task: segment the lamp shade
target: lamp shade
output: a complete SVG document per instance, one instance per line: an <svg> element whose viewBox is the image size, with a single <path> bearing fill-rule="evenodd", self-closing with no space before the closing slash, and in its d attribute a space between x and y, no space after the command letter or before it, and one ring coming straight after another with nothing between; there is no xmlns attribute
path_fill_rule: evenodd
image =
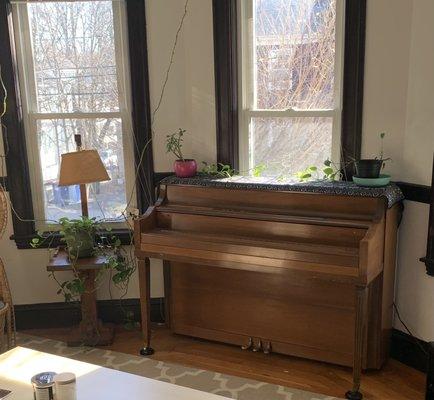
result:
<svg viewBox="0 0 434 400"><path fill-rule="evenodd" d="M104 165L97 151L95 150L83 150L81 151L66 153L61 155L61 164L59 178L59 186L65 186L81 184L86 184L96 182L108 181L110 178Z"/></svg>

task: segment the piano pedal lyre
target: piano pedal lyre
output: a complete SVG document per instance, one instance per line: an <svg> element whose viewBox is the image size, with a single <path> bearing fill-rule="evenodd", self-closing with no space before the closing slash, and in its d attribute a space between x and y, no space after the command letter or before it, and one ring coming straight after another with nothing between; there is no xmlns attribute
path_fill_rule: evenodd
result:
<svg viewBox="0 0 434 400"><path fill-rule="evenodd" d="M271 342L269 341L264 341L263 349L263 353L266 354L270 354L272 350Z"/></svg>
<svg viewBox="0 0 434 400"><path fill-rule="evenodd" d="M246 345L242 345L241 348L243 350L247 350L251 349L253 345L253 341L252 337L249 337L248 343Z"/></svg>
<svg viewBox="0 0 434 400"><path fill-rule="evenodd" d="M258 339L258 342L256 346L254 343L252 350L253 352L257 352L261 350L262 348L262 343L261 339Z"/></svg>

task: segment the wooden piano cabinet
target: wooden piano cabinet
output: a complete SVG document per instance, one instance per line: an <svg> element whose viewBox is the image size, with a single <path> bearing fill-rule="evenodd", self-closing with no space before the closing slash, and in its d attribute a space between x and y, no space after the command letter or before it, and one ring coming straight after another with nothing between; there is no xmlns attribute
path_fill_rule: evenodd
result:
<svg viewBox="0 0 434 400"><path fill-rule="evenodd" d="M284 191L235 189L174 184L160 186L160 196L156 204L135 222L135 245L138 258L141 290L143 329L145 344L142 354L151 353L149 323L149 258L164 259L164 268L167 323L172 332L237 345L254 351L275 352L353 367L353 387L345 396L350 399L361 399L359 389L362 369L380 369L388 355L389 338L392 326L396 239L401 207L399 202L389 208L384 198Z"/></svg>

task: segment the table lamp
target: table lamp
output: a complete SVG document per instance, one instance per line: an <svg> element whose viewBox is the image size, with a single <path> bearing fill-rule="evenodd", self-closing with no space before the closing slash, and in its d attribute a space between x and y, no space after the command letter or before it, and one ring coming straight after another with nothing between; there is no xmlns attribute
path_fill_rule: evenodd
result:
<svg viewBox="0 0 434 400"><path fill-rule="evenodd" d="M77 147L77 151L63 154L61 156L61 162L58 186L80 185L80 191L82 214L83 216L88 217L89 216L86 184L97 182L108 181L110 178L104 165L97 151L95 150L83 150L82 147L81 135L74 135Z"/></svg>

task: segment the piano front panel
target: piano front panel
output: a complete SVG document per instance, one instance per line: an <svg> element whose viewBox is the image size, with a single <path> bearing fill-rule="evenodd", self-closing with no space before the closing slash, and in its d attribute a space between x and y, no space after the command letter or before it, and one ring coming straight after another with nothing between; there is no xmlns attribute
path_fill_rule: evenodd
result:
<svg viewBox="0 0 434 400"><path fill-rule="evenodd" d="M353 358L356 311L356 288L367 288L368 302L362 323L365 328L363 364L365 368L379 368L387 357L388 334L391 327L391 302L393 298L394 249L399 215L398 206L386 211L385 199L257 190L220 189L185 185L161 186L159 201L135 225L136 254L140 258L148 257L166 260L165 276L171 329L177 333L240 345L246 344L249 338L271 343L272 351L350 366Z"/></svg>
<svg viewBox="0 0 434 400"><path fill-rule="evenodd" d="M354 288L344 284L312 279L301 279L294 274L274 275L264 273L226 269L217 269L201 265L173 263L171 270L171 328L176 333L197 336L217 341L220 333L228 334L230 343L241 345L247 343L249 337L265 342L269 340L274 351L351 366L354 331Z"/></svg>

